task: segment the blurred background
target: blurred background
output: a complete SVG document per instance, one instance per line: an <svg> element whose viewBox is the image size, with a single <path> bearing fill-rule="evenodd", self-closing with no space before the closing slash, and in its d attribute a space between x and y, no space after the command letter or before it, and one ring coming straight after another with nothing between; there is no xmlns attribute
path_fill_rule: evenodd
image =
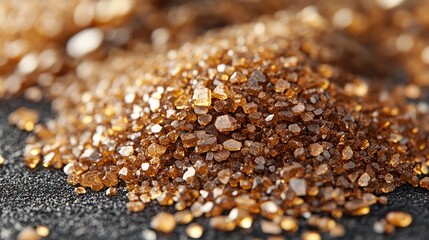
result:
<svg viewBox="0 0 429 240"><path fill-rule="evenodd" d="M304 9L314 9L329 22L330 27L362 45L370 54L371 65L378 67L371 74L382 74L395 83L403 83L408 95L414 98L420 97L422 90L429 85L429 71L427 67L429 63L429 0L331 0L327 1L307 0L296 1L290 0L109 0L98 1L90 0L71 0L67 1L47 0L42 1L36 0L19 1L3 0L0 3L0 97L9 97L20 93L38 99L46 87L51 85L56 77L74 70L79 63L86 59L102 60L117 50L139 52L160 51L175 47L192 40L210 30L245 22L254 21L262 15L272 15L279 11L288 11L292 12ZM358 74L365 72L358 68Z"/></svg>

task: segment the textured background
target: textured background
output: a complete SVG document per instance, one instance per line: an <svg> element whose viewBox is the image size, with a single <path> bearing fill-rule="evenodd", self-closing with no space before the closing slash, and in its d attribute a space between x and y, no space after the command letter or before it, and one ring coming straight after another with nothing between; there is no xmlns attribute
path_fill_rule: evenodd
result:
<svg viewBox="0 0 429 240"><path fill-rule="evenodd" d="M121 189L117 197L110 198L102 192L89 192L82 196L75 195L73 188L66 183L66 176L62 171L41 169L32 170L25 168L21 158L25 139L28 134L20 131L7 123L7 115L20 106L25 106L39 110L42 114L42 120L52 117L48 103L28 103L21 99L0 101L0 154L7 160L0 170L0 239L15 239L19 231L26 226L47 225L50 230L49 239L142 239L142 232L149 227L150 218L163 208L155 204L148 205L142 213L128 213L125 206L126 201L125 190ZM404 186L387 195L390 201L388 206L377 205L373 207L370 215L363 217L346 217L340 221L346 226L346 235L343 239L429 239L429 191L419 188ZM414 221L409 228L397 230L395 234L390 236L376 234L373 230L374 222L384 217L390 210L403 210L413 214ZM204 239L251 239L255 237L266 238L269 236L262 234L257 220L251 230L236 230L231 233L224 233L208 228L208 220L202 218L195 220L205 225ZM178 226L174 232L168 235L158 234L158 239L188 239L184 233L185 226ZM287 239L299 239L299 234L307 227L303 227L296 235L285 235ZM323 235L324 239L329 239L328 235ZM167 208L163 210L172 211Z"/></svg>

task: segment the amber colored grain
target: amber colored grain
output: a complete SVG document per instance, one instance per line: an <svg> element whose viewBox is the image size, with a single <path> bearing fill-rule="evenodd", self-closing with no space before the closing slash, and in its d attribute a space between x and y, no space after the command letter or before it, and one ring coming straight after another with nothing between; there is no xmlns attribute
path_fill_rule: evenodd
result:
<svg viewBox="0 0 429 240"><path fill-rule="evenodd" d="M396 227L408 227L412 222L412 216L408 213L400 211L392 211L394 212L389 212L386 216L386 221Z"/></svg>

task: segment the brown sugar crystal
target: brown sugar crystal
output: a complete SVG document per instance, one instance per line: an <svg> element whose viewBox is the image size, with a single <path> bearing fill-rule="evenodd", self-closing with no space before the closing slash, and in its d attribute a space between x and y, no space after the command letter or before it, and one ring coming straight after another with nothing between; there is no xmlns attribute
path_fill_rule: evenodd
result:
<svg viewBox="0 0 429 240"><path fill-rule="evenodd" d="M306 194L306 190L307 186L306 185L306 181L303 179L293 178L291 179L290 180L290 186L294 192L295 192L297 196L305 196Z"/></svg>
<svg viewBox="0 0 429 240"><path fill-rule="evenodd" d="M295 218L287 216L283 217L282 217L280 221L280 226L284 231L289 232L295 232L298 230L299 226L299 222Z"/></svg>
<svg viewBox="0 0 429 240"><path fill-rule="evenodd" d="M19 129L27 131L31 131L34 129L35 125L39 120L39 114L37 111L23 107L20 107L9 115L8 118L9 123L13 125L16 125Z"/></svg>
<svg viewBox="0 0 429 240"><path fill-rule="evenodd" d="M151 219L150 227L151 226L154 230L165 233L169 233L173 231L174 230L176 226L176 222L174 216L170 214L165 212L160 212L162 213L159 213Z"/></svg>
<svg viewBox="0 0 429 240"><path fill-rule="evenodd" d="M142 202L138 201L139 202L128 202L126 205L127 209L131 212L139 212L144 210L145 206L146 205Z"/></svg>
<svg viewBox="0 0 429 240"><path fill-rule="evenodd" d="M364 187L368 186L369 184L369 182L371 178L368 174L369 173L364 173L359 177L358 182L359 186Z"/></svg>
<svg viewBox="0 0 429 240"><path fill-rule="evenodd" d="M85 194L86 193L86 189L83 187L78 187L76 188L75 189L75 193L81 195L81 194Z"/></svg>
<svg viewBox="0 0 429 240"><path fill-rule="evenodd" d="M242 143L233 139L230 139L228 140L224 142L223 141L223 146L226 150L231 151L239 151L241 149L242 145Z"/></svg>
<svg viewBox="0 0 429 240"><path fill-rule="evenodd" d="M33 227L24 227L19 233L17 237L18 240L37 240L41 239L41 237Z"/></svg>
<svg viewBox="0 0 429 240"><path fill-rule="evenodd" d="M186 230L185 230L187 235L191 238L198 239L203 235L204 230L203 228L200 224L196 223L191 223L191 224L187 226Z"/></svg>
<svg viewBox="0 0 429 240"><path fill-rule="evenodd" d="M227 132L232 131L236 129L236 120L232 117L229 115L224 115L216 118L214 125L218 131L223 132Z"/></svg>
<svg viewBox="0 0 429 240"><path fill-rule="evenodd" d="M353 151L350 146L346 146L342 151L342 157L344 160L348 160L352 158L353 156Z"/></svg>
<svg viewBox="0 0 429 240"><path fill-rule="evenodd" d="M319 156L323 151L323 146L321 144L317 143L312 143L314 144L310 144L309 149L311 155L315 157Z"/></svg>
<svg viewBox="0 0 429 240"><path fill-rule="evenodd" d="M183 210L185 211L180 211L175 213L174 216L177 223L182 224L186 224L190 223L193 219L194 218L191 212L187 210Z"/></svg>
<svg viewBox="0 0 429 240"><path fill-rule="evenodd" d="M155 240L157 239L157 235L156 232L149 229L145 229L142 233L143 239L146 240Z"/></svg>
<svg viewBox="0 0 429 240"><path fill-rule="evenodd" d="M364 46L336 31L315 8L307 8L299 12L279 12L275 16L258 19L251 23L229 27L209 33L177 48L144 52L119 49L99 60L79 61L79 54L90 55L91 50L69 48L69 54L78 58L66 75L73 82L55 82L53 105L57 115L48 125L36 125L39 115L22 109L10 117L9 121L28 131L34 130L35 135L28 138L23 160L31 168L38 166L62 168L77 194L84 194L87 188L114 196L119 186L125 186L128 200L127 209L132 212L144 211L149 203L169 205L177 211L174 215L162 211L152 218L151 228L162 233L171 233L177 224L189 224L195 217L209 217L210 227L222 231L232 231L237 227L247 229L253 226L254 219L262 216L261 227L265 233L277 235L283 231L296 232L300 226L298 219L306 219L311 226L332 236L344 236L344 227L335 220L346 214L357 216L368 214L375 202L386 203L388 199L377 195L408 183L427 188L427 176L419 181L420 175L427 175L428 130L425 126L428 114L426 110L375 84L380 80L374 77L364 82L358 72L349 70L342 59L354 59L363 64ZM200 225L195 224L187 226L186 233L196 239L204 232ZM386 217L386 226L409 226L392 213ZM320 239L319 232L303 232L302 239ZM166 40L159 31L153 37L158 44ZM99 42L94 42L94 48L102 48ZM410 88L408 96L416 96ZM353 54L343 49L362 53Z"/></svg>
<svg viewBox="0 0 429 240"><path fill-rule="evenodd" d="M41 237L47 237L49 234L49 228L47 226L39 225L41 226L37 226L36 229L35 228L37 234Z"/></svg>
<svg viewBox="0 0 429 240"><path fill-rule="evenodd" d="M114 187L109 187L106 191L106 195L112 197L112 196L116 196L118 193L118 189Z"/></svg>
<svg viewBox="0 0 429 240"><path fill-rule="evenodd" d="M419 183L421 187L422 187L429 190L429 177L425 177L421 179Z"/></svg>
<svg viewBox="0 0 429 240"><path fill-rule="evenodd" d="M196 89L195 90L192 99L194 100L194 104L197 106L211 106L211 90L207 88L198 88Z"/></svg>
<svg viewBox="0 0 429 240"><path fill-rule="evenodd" d="M408 227L412 222L412 216L408 213L400 211L392 211L394 212L389 212L386 216L386 218L387 222L396 227L403 227L401 228Z"/></svg>
<svg viewBox="0 0 429 240"><path fill-rule="evenodd" d="M290 131L295 134L299 134L301 130L301 128L296 124L292 124L288 126L289 131Z"/></svg>
<svg viewBox="0 0 429 240"><path fill-rule="evenodd" d="M314 231L307 231L303 233L301 237L302 240L320 240L322 239L319 233L318 233Z"/></svg>

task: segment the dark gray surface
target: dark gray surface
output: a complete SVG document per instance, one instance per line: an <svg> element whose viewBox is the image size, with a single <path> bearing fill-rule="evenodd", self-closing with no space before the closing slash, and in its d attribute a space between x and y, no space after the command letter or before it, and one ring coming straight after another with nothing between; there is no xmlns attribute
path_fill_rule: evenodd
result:
<svg viewBox="0 0 429 240"><path fill-rule="evenodd" d="M125 206L126 201L125 190L121 190L119 195L113 198L106 197L104 192L90 192L82 196L77 196L71 186L67 185L65 174L57 170L38 169L32 170L25 168L22 159L22 152L27 134L7 124L7 115L20 106L26 106L42 111L43 120L52 115L49 110L49 104L45 103L38 104L25 102L21 99L0 101L0 153L6 160L4 166L0 167L0 239L15 239L19 231L26 226L47 225L50 230L50 239L142 239L142 232L149 227L150 218L163 208L153 203L140 213L128 213ZM429 191L419 188L404 186L389 194L389 206L376 205L369 216L361 217L347 217L341 220L347 228L345 239L429 239ZM373 231L373 223L383 217L391 210L403 210L413 214L414 222L409 228L397 230L396 234L389 236L377 234ZM237 230L231 233L224 233L208 228L208 219L197 219L196 221L202 223L205 227L204 239L250 239L254 237L267 238L260 231L259 223L257 221L251 230ZM185 226L179 226L174 233L168 235L158 234L159 239L188 239L184 233ZM289 239L299 239L299 234L305 227L295 235L284 235ZM323 236L328 239L328 235Z"/></svg>

